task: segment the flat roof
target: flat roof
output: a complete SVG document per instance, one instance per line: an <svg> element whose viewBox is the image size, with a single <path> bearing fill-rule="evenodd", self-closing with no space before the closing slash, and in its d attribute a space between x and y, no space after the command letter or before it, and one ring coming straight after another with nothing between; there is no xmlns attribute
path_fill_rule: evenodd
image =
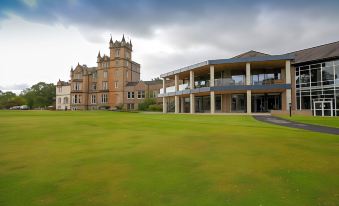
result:
<svg viewBox="0 0 339 206"><path fill-rule="evenodd" d="M239 58L219 59L213 60L209 60L178 69L171 72L165 73L160 75L161 78L167 77L184 72L194 70L194 69L209 65L231 64L234 63L240 63L261 62L268 61L289 60L293 60L294 58L294 54L285 54L283 55L273 55L259 56L253 57Z"/></svg>

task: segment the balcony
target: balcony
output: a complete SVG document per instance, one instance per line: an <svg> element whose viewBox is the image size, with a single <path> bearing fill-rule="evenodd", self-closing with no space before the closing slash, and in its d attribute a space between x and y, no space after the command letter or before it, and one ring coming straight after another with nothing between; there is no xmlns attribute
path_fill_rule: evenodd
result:
<svg viewBox="0 0 339 206"><path fill-rule="evenodd" d="M209 87L210 85L210 81L208 80L201 80L199 81L195 81L194 86L195 84L195 88Z"/></svg>
<svg viewBox="0 0 339 206"><path fill-rule="evenodd" d="M179 90L177 91L181 91L189 89L189 84L187 83L185 84L180 84L179 86ZM170 86L172 87L166 87L166 93L176 92L175 91L175 86ZM163 91L163 89L164 88L160 89L160 94L161 94L165 93Z"/></svg>
<svg viewBox="0 0 339 206"><path fill-rule="evenodd" d="M218 78L220 79L215 79L214 86L221 86L236 85L245 85L245 83L244 78L239 79L229 78Z"/></svg>

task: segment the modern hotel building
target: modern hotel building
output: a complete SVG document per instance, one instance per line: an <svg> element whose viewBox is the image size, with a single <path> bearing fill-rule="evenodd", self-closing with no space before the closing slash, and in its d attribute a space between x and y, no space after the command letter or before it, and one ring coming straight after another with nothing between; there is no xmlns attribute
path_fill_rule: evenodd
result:
<svg viewBox="0 0 339 206"><path fill-rule="evenodd" d="M160 92L159 97L163 97L163 112L188 113L266 113L264 112L287 113L291 108L294 113L313 114L318 116L339 116L339 42L332 43L281 55L270 55L254 51L250 51L232 58L226 59L210 60L195 64L170 72L161 75L164 85ZM170 88L165 86L169 80L175 82Z"/></svg>

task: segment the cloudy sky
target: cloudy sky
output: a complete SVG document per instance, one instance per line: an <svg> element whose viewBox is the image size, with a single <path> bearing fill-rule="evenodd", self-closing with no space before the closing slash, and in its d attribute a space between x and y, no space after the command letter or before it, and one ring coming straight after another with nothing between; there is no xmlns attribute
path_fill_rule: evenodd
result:
<svg viewBox="0 0 339 206"><path fill-rule="evenodd" d="M68 80L71 66L76 66L78 62L92 66L96 66L96 57L99 50L103 53L109 54L108 43L110 36L120 40L123 34L133 42L133 60L141 64L142 68L142 80L148 80L166 72L209 59L228 58L249 50L256 50L271 54L279 54L319 45L339 40L339 0L300 0L278 0L252 0L196 0L192 1L178 0L165 1L153 0L0 0L0 90L19 90L41 81L56 83L57 79Z"/></svg>

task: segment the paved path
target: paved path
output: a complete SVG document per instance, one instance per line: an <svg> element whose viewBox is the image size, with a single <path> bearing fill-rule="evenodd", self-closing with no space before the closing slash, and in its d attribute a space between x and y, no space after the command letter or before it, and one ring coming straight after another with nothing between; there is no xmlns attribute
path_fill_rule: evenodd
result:
<svg viewBox="0 0 339 206"><path fill-rule="evenodd" d="M339 135L339 128L335 128L331 127L316 125L301 123L295 122L281 118L273 116L260 116L254 115L253 117L257 120L264 122L273 124L283 126L294 128L307 130L317 132L331 134Z"/></svg>

